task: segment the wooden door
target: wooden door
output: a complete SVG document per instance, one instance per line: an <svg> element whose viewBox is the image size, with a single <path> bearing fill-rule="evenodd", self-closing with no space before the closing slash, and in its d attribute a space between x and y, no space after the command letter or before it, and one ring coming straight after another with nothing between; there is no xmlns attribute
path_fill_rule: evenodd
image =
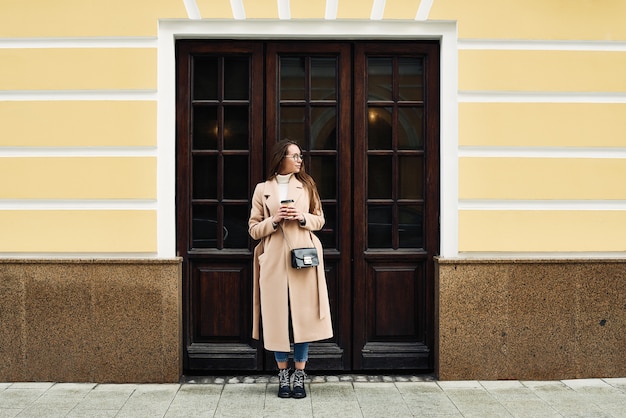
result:
<svg viewBox="0 0 626 418"><path fill-rule="evenodd" d="M255 182L263 175L263 145L262 141L263 57L261 44L241 42L236 43L187 41L177 43L177 254L183 258L183 298L184 368L187 373L220 370L260 370L263 366L261 351L251 339L252 257L251 244L247 231L251 195Z"/></svg>
<svg viewBox="0 0 626 418"><path fill-rule="evenodd" d="M434 321L433 316L433 259L439 249L439 71L438 44L434 42L391 43L361 43L356 45L355 60L354 129L354 173L353 194L354 198L353 247L354 312L353 369L402 369L429 370L433 368Z"/></svg>
<svg viewBox="0 0 626 418"><path fill-rule="evenodd" d="M266 154L277 139L288 137L298 141L305 151L304 164L318 184L327 222L318 235L322 240L335 337L311 345L308 369L329 371L414 369L425 371L432 369L433 321L433 258L438 248L438 44L426 42L397 43L345 42L244 42L182 41L178 43L177 222L179 254L183 257L185 372L244 370L275 370L272 356L250 338L251 306L252 242L246 235L249 200L254 185L265 178Z"/></svg>
<svg viewBox="0 0 626 418"><path fill-rule="evenodd" d="M331 340L311 344L308 370L351 370L351 362L352 323L351 274L351 186L350 181L352 169L350 105L351 95L351 48L349 43L285 42L268 44L266 56L266 71L268 75L266 97L266 149L271 149L272 144L279 138L288 137L298 141L304 151L304 164L307 171L315 179L322 201L326 222L322 230L317 232L324 248L324 258L333 324L334 336ZM272 360L268 357L267 362L271 364Z"/></svg>

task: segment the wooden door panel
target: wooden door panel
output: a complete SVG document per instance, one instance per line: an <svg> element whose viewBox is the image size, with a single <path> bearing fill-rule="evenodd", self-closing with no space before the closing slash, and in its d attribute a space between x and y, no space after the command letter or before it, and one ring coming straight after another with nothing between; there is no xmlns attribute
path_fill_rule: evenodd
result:
<svg viewBox="0 0 626 418"><path fill-rule="evenodd" d="M369 303L373 308L368 316L368 327L371 331L370 340L390 340L402 338L416 338L418 333L416 309L420 302L417 290L423 278L418 269L419 266L404 266L397 264L390 265L386 264L379 265L370 263L368 278L368 297Z"/></svg>
<svg viewBox="0 0 626 418"><path fill-rule="evenodd" d="M191 262L191 295L188 308L192 314L190 320L193 330L190 336L192 343L187 346L188 357L195 370L255 370L259 368L260 359L257 347L243 342L250 339L249 333L252 317L250 303L251 298L250 277L251 271L248 263Z"/></svg>
<svg viewBox="0 0 626 418"><path fill-rule="evenodd" d="M367 341L358 354L363 369L428 369L430 350L422 340L425 320L425 291L426 287L425 266L423 262L412 263L400 262L369 262L365 281L366 303L368 308L363 322Z"/></svg>
<svg viewBox="0 0 626 418"><path fill-rule="evenodd" d="M238 341L250 326L249 309L241 309L246 306L249 299L249 270L246 265L223 265L215 263L194 263L192 277L192 305L195 315L195 332L192 340L200 342Z"/></svg>

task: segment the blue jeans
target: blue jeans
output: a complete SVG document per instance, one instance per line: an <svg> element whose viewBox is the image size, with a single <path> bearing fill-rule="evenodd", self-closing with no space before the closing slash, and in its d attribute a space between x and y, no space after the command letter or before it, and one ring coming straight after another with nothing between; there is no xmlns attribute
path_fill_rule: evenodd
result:
<svg viewBox="0 0 626 418"><path fill-rule="evenodd" d="M308 353L309 345L308 341L303 343L294 343L294 362L306 362L308 359ZM275 360L278 362L284 362L288 361L289 353L287 352L274 352Z"/></svg>

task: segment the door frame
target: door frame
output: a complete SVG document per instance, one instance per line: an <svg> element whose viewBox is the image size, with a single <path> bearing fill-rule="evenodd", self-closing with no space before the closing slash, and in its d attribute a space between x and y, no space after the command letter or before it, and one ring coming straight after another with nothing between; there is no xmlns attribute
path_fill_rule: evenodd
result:
<svg viewBox="0 0 626 418"><path fill-rule="evenodd" d="M426 21L320 21L270 20L256 21L234 20L214 21L160 20L158 34L157 89L154 94L157 105L157 201L155 205L157 220L157 258L176 258L176 66L175 39L276 39L341 40L346 39L361 40L440 40L440 221L439 256L443 258L458 257L458 104L460 100L458 90L458 49L457 24L453 21L430 22Z"/></svg>
<svg viewBox="0 0 626 418"><path fill-rule="evenodd" d="M409 41L438 40L440 45L440 145L439 149L440 173L440 199L439 256L443 258L458 257L458 107L458 43L456 22L427 22L349 21L345 22L327 21L322 23L310 21L193 21L165 20L159 22L157 74L157 90L153 92L157 105L157 146L155 152L157 160L157 199L155 203L157 230L157 259L177 257L176 222L176 39L196 39L287 40L302 39L323 41L334 40L398 40ZM436 369L438 362L438 316L435 310L434 364ZM181 310L179 332L182 341L182 314ZM438 307L438 300L434 300L434 305Z"/></svg>

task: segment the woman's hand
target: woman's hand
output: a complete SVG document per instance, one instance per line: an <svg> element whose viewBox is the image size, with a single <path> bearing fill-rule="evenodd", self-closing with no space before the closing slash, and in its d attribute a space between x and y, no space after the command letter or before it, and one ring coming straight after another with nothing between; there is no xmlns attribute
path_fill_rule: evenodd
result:
<svg viewBox="0 0 626 418"><path fill-rule="evenodd" d="M297 208L290 206L282 205L279 210L272 218L273 222L277 224L281 222L283 219L290 220L296 220L300 222L304 221L304 215L300 212L299 212Z"/></svg>

